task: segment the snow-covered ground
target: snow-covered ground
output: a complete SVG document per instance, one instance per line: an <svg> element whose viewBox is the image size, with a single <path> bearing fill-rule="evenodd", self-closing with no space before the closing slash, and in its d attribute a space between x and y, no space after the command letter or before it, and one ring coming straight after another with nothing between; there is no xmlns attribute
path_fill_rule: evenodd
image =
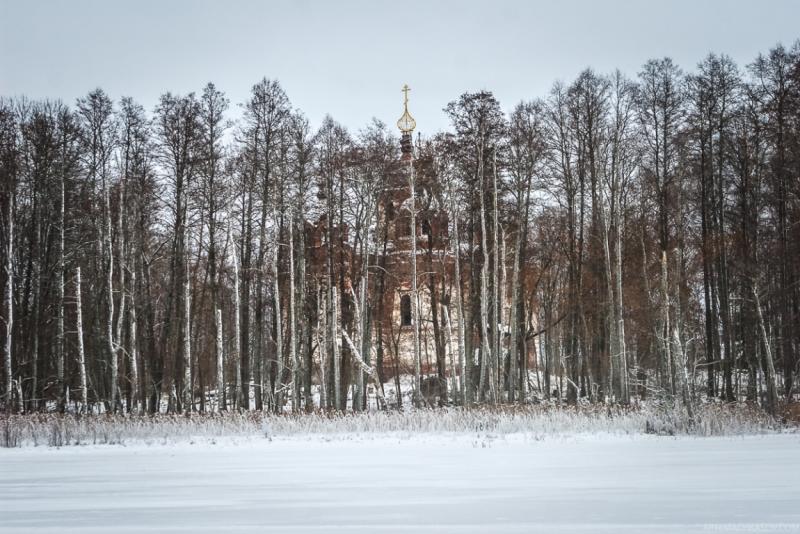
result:
<svg viewBox="0 0 800 534"><path fill-rule="evenodd" d="M626 532L800 532L800 434L773 434L743 437L662 437L642 435L583 435L537 438L530 434L461 434L355 434L326 441L323 435L264 438L244 437L161 445L0 448L0 532L373 532L544 532L551 533Z"/></svg>

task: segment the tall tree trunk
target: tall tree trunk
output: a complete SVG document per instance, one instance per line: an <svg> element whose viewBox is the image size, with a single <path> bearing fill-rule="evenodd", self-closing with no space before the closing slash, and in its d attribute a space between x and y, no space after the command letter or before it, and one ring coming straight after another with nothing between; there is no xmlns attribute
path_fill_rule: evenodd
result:
<svg viewBox="0 0 800 534"><path fill-rule="evenodd" d="M620 401L625 404L629 403L630 399L628 375L628 367L625 334L624 308L623 299L622 272L622 230L620 213L622 208L621 203L618 203L615 215L615 229L616 239L615 248L616 262L615 276L616 288L615 317L617 324L617 332L619 356L619 368L620 392L621 396Z"/></svg>
<svg viewBox="0 0 800 534"><path fill-rule="evenodd" d="M252 377L251 368L251 312L250 308L252 271L252 233L253 203L252 192L246 191L246 207L243 211L240 267L237 271L237 290L241 285L241 290L237 292L237 303L236 308L239 315L237 326L238 339L239 339L236 359L237 379L236 389L237 399L236 407L240 409L249 410ZM240 284L238 280L239 276L243 277ZM258 265L259 271L264 266Z"/></svg>
<svg viewBox="0 0 800 534"><path fill-rule="evenodd" d="M131 272L130 289L128 293L128 297L130 301L130 327L129 325L130 332L129 349L128 353L129 357L130 376L131 386L131 411L141 412L140 380L138 359L139 355L137 334L138 330L138 326L135 296L136 278L136 270L132 268Z"/></svg>
<svg viewBox="0 0 800 534"><path fill-rule="evenodd" d="M183 395L184 413L190 413L193 411L194 398L193 390L192 367L191 342L191 306L192 302L191 291L191 286L187 259L186 273L184 281L184 297L183 354L183 387L184 385Z"/></svg>
<svg viewBox="0 0 800 534"><path fill-rule="evenodd" d="M113 278L114 263L111 234L110 194L106 176L102 175L103 213L103 243L105 270L105 297L107 308L105 322L105 332L107 347L107 353L110 365L110 400L109 404L111 412L116 412L118 407L118 365L117 352L114 337L113 323L114 313Z"/></svg>
<svg viewBox="0 0 800 534"><path fill-rule="evenodd" d="M13 255L14 227L14 207L12 185L8 184L9 188L8 195L7 220L6 267L6 279L4 300L5 308L5 335L4 360L5 382L5 408L10 414L13 410L13 376L12 361L13 353L12 349L13 333L13 287L14 265Z"/></svg>
<svg viewBox="0 0 800 534"><path fill-rule="evenodd" d="M494 387L494 375L495 368L493 364L491 347L489 337L489 318L488 313L489 291L489 259L487 233L484 178L483 174L483 152L482 147L479 151L479 162L481 237L481 246L483 258L483 263L481 267L480 288L480 327L482 347L481 370L481 375L478 395L480 400L485 400L485 394L487 383L490 390L490 401L496 403L496 391Z"/></svg>
<svg viewBox="0 0 800 534"><path fill-rule="evenodd" d="M119 187L119 202L117 220L117 254L119 285L118 289L119 295L116 327L115 328L116 350L116 357L117 365L124 359L123 330L126 304L125 273L125 255L124 222L123 215L125 207L125 182L126 176L121 179Z"/></svg>
<svg viewBox="0 0 800 534"><path fill-rule="evenodd" d="M602 233L603 259L603 268L606 287L606 327L610 337L609 346L611 356L609 360L610 367L609 378L611 387L607 394L613 394L614 401L619 402L622 396L621 375L622 370L620 342L616 312L610 243L610 230L604 206L600 206L599 225Z"/></svg>
<svg viewBox="0 0 800 534"><path fill-rule="evenodd" d="M280 413L283 409L284 389L286 386L284 382L285 368L283 350L283 328L279 274L279 253L281 225L276 211L275 215L277 227L273 253L273 260L274 298L275 341L276 351L275 356L277 363L275 406L276 412Z"/></svg>
<svg viewBox="0 0 800 534"><path fill-rule="evenodd" d="M81 287L81 270L79 266L76 269L75 288L76 310L76 327L77 339L78 361L80 385L81 397L81 412L84 413L88 410L88 394L87 377L84 344Z"/></svg>
<svg viewBox="0 0 800 534"><path fill-rule="evenodd" d="M320 384L320 409L327 409L330 405L330 400L327 394L328 389L327 384L327 375L328 349L329 343L327 338L329 337L328 320L329 316L328 311L328 297L329 292L326 288L325 293L325 298L319 298L321 307L316 332L319 350L320 370L319 380Z"/></svg>
<svg viewBox="0 0 800 534"><path fill-rule="evenodd" d="M39 368L40 318L41 300L41 269L42 257L40 245L41 236L41 230L38 210L34 208L35 224L33 249L30 254L34 256L33 269L33 288L32 333L31 368L31 388L28 403L30 411L37 411L37 403L39 396L39 380L38 382Z"/></svg>
<svg viewBox="0 0 800 534"><path fill-rule="evenodd" d="M503 292L501 277L502 268L500 264L500 249L503 244L499 229L497 197L497 177L496 150L493 150L492 210L493 214L493 278L492 283L493 293L492 297L493 303L492 307L493 313L491 329L491 333L493 360L492 360L494 379L494 402L502 401L503 380L502 382L503 359L501 355L501 340L500 323L502 318Z"/></svg>
<svg viewBox="0 0 800 534"><path fill-rule="evenodd" d="M300 404L300 400L301 384L300 385L301 374L300 364L298 356L297 339L297 314L296 305L295 256L294 251L295 247L294 232L295 218L293 210L290 210L288 230L289 230L288 242L289 254L289 325L290 347L290 356L292 364L292 413L298 413Z"/></svg>
<svg viewBox="0 0 800 534"><path fill-rule="evenodd" d="M58 287L56 357L57 379L57 410L62 413L65 409L65 352L64 348L65 326L65 177L62 172L60 179L59 224L58 265L57 281Z"/></svg>
<svg viewBox="0 0 800 534"><path fill-rule="evenodd" d="M231 395L226 395L229 408L240 406L245 402L244 406L249 410L249 390L246 397L242 391L242 377L243 371L241 367L242 363L242 341L243 335L241 325L241 319L243 312L241 308L241 298L239 276L239 262L236 251L235 242L232 246L234 277L234 289L233 293L234 301L234 350L235 354L233 359L235 372L235 385L234 390Z"/></svg>
<svg viewBox="0 0 800 534"><path fill-rule="evenodd" d="M410 207L411 251L411 256L412 274L411 278L412 286L412 310L413 332L414 354L414 405L419 408L422 402L420 386L421 384L421 359L420 336L420 316L419 309L420 305L417 278L417 254L416 231L416 203L415 180L413 165L413 161L409 158L408 165L408 175L411 205Z"/></svg>
<svg viewBox="0 0 800 534"><path fill-rule="evenodd" d="M333 285L332 289L331 308L331 320L330 329L331 343L333 354L333 365L334 409L341 412L344 409L341 384L341 366L340 353L338 341L339 321L338 312L337 287Z"/></svg>
<svg viewBox="0 0 800 534"><path fill-rule="evenodd" d="M522 259L521 255L522 251L523 227L522 221L519 221L514 250L514 262L512 270L511 305L509 310L510 342L509 354L510 356L508 384L508 398L509 402L516 402L516 388L518 381L518 346L519 326L518 316L520 285L520 266Z"/></svg>
<svg viewBox="0 0 800 534"><path fill-rule="evenodd" d="M458 223L459 214L455 208L455 201L452 199L451 208L453 220L453 228L454 236L452 242L453 246L454 268L454 281L458 331L458 364L461 375L461 399L463 404L467 405L472 402L471 379L471 366L468 362L465 353L465 318L463 308L463 298L461 288L460 249L460 243ZM451 199L453 198L453 193L451 190Z"/></svg>
<svg viewBox="0 0 800 534"><path fill-rule="evenodd" d="M752 283L752 292L755 303L756 314L758 321L759 331L763 347L763 368L765 377L767 392L767 410L771 415L775 415L777 408L777 393L775 369L770 344L766 329L756 283Z"/></svg>

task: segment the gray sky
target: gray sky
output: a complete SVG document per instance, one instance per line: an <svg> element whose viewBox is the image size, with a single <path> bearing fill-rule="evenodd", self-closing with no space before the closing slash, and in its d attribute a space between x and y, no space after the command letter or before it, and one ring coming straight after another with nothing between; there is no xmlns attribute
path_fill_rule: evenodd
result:
<svg viewBox="0 0 800 534"><path fill-rule="evenodd" d="M571 1L364 1L146 0L129 1L77 0L70 1L0 0L0 96L58 97L70 103L96 86L104 88L114 99L130 95L151 111L160 93L199 91L209 80L225 91L234 106L246 100L250 87L263 76L279 79L294 106L303 110L315 128L327 112L354 132L375 116L393 126L402 111L402 84L411 85L410 108L424 134L448 127L442 107L465 91L491 89L507 110L521 100L545 95L555 80L571 81L587 65L606 73L617 67L633 77L647 58L669 55L689 71L710 51L727 53L743 66L779 41L788 46L800 37L800 0L787 0Z"/></svg>

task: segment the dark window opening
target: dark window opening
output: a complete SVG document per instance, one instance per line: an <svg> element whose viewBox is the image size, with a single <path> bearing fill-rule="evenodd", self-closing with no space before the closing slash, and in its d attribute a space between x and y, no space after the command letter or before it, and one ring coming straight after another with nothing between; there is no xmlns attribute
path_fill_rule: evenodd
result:
<svg viewBox="0 0 800 534"><path fill-rule="evenodd" d="M429 222L427 219L423 219L422 222L421 226L422 234L426 236L430 236L431 234L431 227Z"/></svg>
<svg viewBox="0 0 800 534"><path fill-rule="evenodd" d="M402 295L400 302L401 322L401 326L410 326L412 323L412 315L411 300L410 295Z"/></svg>

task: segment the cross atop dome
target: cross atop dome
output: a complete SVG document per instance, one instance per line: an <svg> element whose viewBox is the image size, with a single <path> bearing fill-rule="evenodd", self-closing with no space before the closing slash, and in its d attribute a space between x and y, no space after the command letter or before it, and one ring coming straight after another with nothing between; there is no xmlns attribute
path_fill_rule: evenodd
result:
<svg viewBox="0 0 800 534"><path fill-rule="evenodd" d="M397 122L397 126L403 134L410 134L415 129L416 125L415 119L411 115L408 110L408 92L410 91L410 87L406 84L401 88L404 95L404 113Z"/></svg>

